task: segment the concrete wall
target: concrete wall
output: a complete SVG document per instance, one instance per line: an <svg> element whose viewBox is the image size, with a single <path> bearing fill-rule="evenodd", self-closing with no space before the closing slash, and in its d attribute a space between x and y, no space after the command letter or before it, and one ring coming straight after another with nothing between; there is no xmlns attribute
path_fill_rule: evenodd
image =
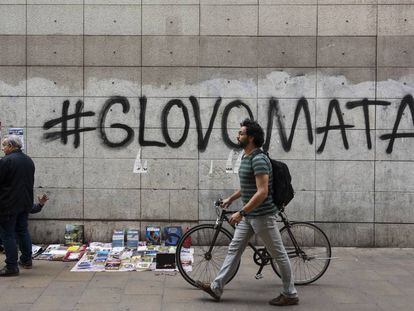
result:
<svg viewBox="0 0 414 311"><path fill-rule="evenodd" d="M26 152L34 159L36 166L36 193L46 192L51 196L50 204L39 214L32 216L31 229L35 241L50 242L62 240L65 223L84 223L87 240L109 240L113 228L137 227L143 229L148 224L179 224L189 226L216 218L210 203L220 195L225 196L238 186L237 174L226 173L226 165L241 119L251 114L266 128L272 122L271 130L267 132L271 156L286 161L291 170L297 195L287 210L292 219L319 222L336 246L414 246L414 183L413 104L414 84L414 0L124 0L120 1L100 0L0 0L0 118L4 132L10 127L23 127L26 135ZM138 153L148 173L132 173ZM200 124L196 123L196 107L200 110ZM269 119L269 107L274 108L275 116ZM295 109L300 111L294 130ZM212 119L215 104L219 108L216 117ZM205 138L211 120L211 135ZM309 111L307 124L304 111Z"/></svg>

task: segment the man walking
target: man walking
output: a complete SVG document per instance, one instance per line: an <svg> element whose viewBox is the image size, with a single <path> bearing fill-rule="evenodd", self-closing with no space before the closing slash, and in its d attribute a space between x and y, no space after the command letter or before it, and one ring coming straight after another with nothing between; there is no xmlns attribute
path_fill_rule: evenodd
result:
<svg viewBox="0 0 414 311"><path fill-rule="evenodd" d="M278 264L281 274L283 289L279 296L269 301L269 304L279 306L294 305L298 304L299 300L295 286L289 259L284 247L277 225L277 208L273 202L271 190L272 186L272 172L270 159L259 150L264 142L264 131L258 123L247 118L242 122L237 138L240 147L244 149L244 153L239 170L240 188L229 197L223 200L222 207L227 208L232 202L241 197L243 202L243 208L239 211L232 214L229 220L231 224L236 224L234 236L229 246L227 255L221 268L215 280L210 284L203 283L198 281L197 286L219 302L225 285L233 274L250 238L256 233L262 239L268 251Z"/></svg>
<svg viewBox="0 0 414 311"><path fill-rule="evenodd" d="M19 273L18 262L24 268L31 268L32 264L32 246L30 236L28 230L28 215L33 205L33 191L35 167L31 158L24 154L21 149L22 143L19 137L15 135L10 135L2 140L2 149L5 155L0 161L0 238L2 239L6 256L6 266L0 270L0 277L9 276L17 276ZM15 234L18 238L21 255L19 262Z"/></svg>

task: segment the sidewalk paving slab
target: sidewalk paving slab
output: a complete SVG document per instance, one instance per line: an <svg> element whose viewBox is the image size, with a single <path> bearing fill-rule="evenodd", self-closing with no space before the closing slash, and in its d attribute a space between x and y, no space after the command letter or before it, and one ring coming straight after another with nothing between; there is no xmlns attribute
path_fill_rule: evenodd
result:
<svg viewBox="0 0 414 311"><path fill-rule="evenodd" d="M277 296L281 288L281 282L270 267L266 267L263 272L264 278L258 281L253 277L259 268L253 263L251 250L245 250L240 269L236 276L226 287L221 302L215 302L206 294L188 284L179 273L163 272L69 272L74 263L34 261L34 268L30 270L21 270L20 276L0 279L0 311L39 310L100 310L118 310L122 311L145 310L167 311L218 310L229 311L274 310L279 308L268 305L268 301ZM358 310L377 310L382 311L396 309L400 311L413 310L414 300L414 249L333 248L333 261L325 275L313 284L299 287L300 305L288 307L289 310L347 311ZM4 255L0 255L0 261L4 261Z"/></svg>

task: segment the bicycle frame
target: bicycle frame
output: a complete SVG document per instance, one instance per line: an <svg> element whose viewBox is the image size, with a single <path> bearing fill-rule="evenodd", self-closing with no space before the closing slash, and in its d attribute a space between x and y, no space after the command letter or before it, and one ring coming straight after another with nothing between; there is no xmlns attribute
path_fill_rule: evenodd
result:
<svg viewBox="0 0 414 311"><path fill-rule="evenodd" d="M278 214L281 218L284 225L287 229L287 231L292 242L294 246L294 250L287 252L288 256L291 257L295 254L298 256L306 256L306 255L300 248L296 240L296 239L290 229L291 227L291 225L285 213L284 212L284 207L282 207L278 213Z"/></svg>

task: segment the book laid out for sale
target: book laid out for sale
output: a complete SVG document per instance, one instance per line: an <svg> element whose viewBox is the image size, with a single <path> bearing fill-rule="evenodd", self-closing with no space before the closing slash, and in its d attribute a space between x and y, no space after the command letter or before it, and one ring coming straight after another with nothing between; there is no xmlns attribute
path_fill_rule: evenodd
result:
<svg viewBox="0 0 414 311"><path fill-rule="evenodd" d="M157 253L156 258L156 270L159 271L173 271L176 269L175 254L167 253Z"/></svg>
<svg viewBox="0 0 414 311"><path fill-rule="evenodd" d="M182 227L180 226L168 226L164 228L164 235L165 245L168 246L176 246L179 240L182 236L183 234Z"/></svg>
<svg viewBox="0 0 414 311"><path fill-rule="evenodd" d="M125 235L124 230L114 230L112 237L112 247L124 247L124 243Z"/></svg>
<svg viewBox="0 0 414 311"><path fill-rule="evenodd" d="M138 247L139 237L139 230L137 229L128 229L127 232L127 236L126 247L132 249L132 248L136 248Z"/></svg>
<svg viewBox="0 0 414 311"><path fill-rule="evenodd" d="M84 254L72 269L71 271L78 272L83 272L88 271L92 272L135 271L146 271L150 270L161 271L176 271L175 254L176 247L172 246L144 245L141 241L138 249L131 249L124 247L109 248L103 243L94 242L90 244L93 248L89 247L85 250ZM186 249L186 253L181 257L185 265L191 267L193 260L193 249Z"/></svg>
<svg viewBox="0 0 414 311"><path fill-rule="evenodd" d="M45 249L41 246L32 244L32 258L35 258L42 253Z"/></svg>
<svg viewBox="0 0 414 311"><path fill-rule="evenodd" d="M146 229L146 234L145 236L147 244L156 245L160 245L161 243L161 228L158 226L147 226Z"/></svg>
<svg viewBox="0 0 414 311"><path fill-rule="evenodd" d="M82 245L84 241L84 226L81 224L66 224L65 229L65 245Z"/></svg>

